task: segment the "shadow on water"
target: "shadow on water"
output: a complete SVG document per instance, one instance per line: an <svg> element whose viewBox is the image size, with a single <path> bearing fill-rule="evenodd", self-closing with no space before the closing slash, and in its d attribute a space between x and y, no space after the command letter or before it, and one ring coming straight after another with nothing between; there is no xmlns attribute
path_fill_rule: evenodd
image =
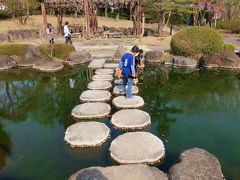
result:
<svg viewBox="0 0 240 180"><path fill-rule="evenodd" d="M117 165L110 157L109 148L111 141L124 132L113 128L108 118L98 121L105 123L111 130L111 138L101 147L94 149L72 149L63 141L65 129L76 122L71 116L72 109L80 103L79 98L82 91L86 90L92 72L87 71L87 66L81 66L73 69L64 69L61 73L46 74L35 72L19 70L0 73L0 134L0 178L17 179L65 179L80 169L86 168L90 166L102 166ZM177 69L156 65L147 64L139 83L140 93L146 104L144 108L151 116L152 125L144 130L152 132L163 140L166 150L166 156L162 163L155 165L160 169L166 172L183 150L194 147L203 148L212 153L219 159L225 176L230 179L239 179L240 175L239 137L240 125L240 73L233 71ZM112 107L112 114L118 110Z"/></svg>

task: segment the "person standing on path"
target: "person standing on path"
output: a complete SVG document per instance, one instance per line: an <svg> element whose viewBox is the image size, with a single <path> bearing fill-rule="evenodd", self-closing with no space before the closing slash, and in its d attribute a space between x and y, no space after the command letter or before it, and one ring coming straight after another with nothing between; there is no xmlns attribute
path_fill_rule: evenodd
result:
<svg viewBox="0 0 240 180"><path fill-rule="evenodd" d="M68 25L69 27L69 22L65 22L64 30L62 31L64 31L64 35L66 42L65 41L66 44L70 43L70 45L72 45L71 34L70 30L69 32L69 28Z"/></svg>
<svg viewBox="0 0 240 180"><path fill-rule="evenodd" d="M123 83L120 89L120 92L126 92L126 98L129 99L133 98L132 93L132 87L134 82L133 79L136 78L135 63L135 56L139 51L139 47L135 46L134 46L131 51L130 53L126 53L124 54L118 67L118 69L120 69L122 70L122 74L124 78ZM128 85L127 91L126 89L126 85Z"/></svg>
<svg viewBox="0 0 240 180"><path fill-rule="evenodd" d="M47 24L46 35L47 35L47 39L50 44L54 44L53 31L52 25L51 24Z"/></svg>

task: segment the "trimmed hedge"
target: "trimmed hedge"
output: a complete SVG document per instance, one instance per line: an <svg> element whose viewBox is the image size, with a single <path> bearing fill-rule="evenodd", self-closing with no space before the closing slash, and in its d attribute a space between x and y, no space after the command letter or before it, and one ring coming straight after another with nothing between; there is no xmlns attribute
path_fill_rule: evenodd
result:
<svg viewBox="0 0 240 180"><path fill-rule="evenodd" d="M22 58L25 52L29 46L28 44L4 44L0 45L0 55L9 55L7 56L15 55L20 57L21 58Z"/></svg>
<svg viewBox="0 0 240 180"><path fill-rule="evenodd" d="M238 17L236 17L232 19L228 22L228 28L234 33L240 33L240 18Z"/></svg>
<svg viewBox="0 0 240 180"><path fill-rule="evenodd" d="M223 50L224 44L223 38L222 37L219 32L214 29L212 29L207 27L203 27L193 26L195 27L190 27L184 28L178 32L172 37L171 44L171 48L173 53L177 55L184 56L189 56L198 57L203 54L210 54L220 50Z"/></svg>

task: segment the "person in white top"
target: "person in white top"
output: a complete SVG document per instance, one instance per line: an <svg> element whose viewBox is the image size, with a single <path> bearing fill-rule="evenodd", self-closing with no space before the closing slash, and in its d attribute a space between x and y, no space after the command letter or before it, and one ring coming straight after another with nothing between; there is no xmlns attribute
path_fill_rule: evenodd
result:
<svg viewBox="0 0 240 180"><path fill-rule="evenodd" d="M65 22L64 31L64 36L66 40L66 44L70 43L70 45L72 45L71 34L71 32L69 30L68 25L69 27L69 22Z"/></svg>

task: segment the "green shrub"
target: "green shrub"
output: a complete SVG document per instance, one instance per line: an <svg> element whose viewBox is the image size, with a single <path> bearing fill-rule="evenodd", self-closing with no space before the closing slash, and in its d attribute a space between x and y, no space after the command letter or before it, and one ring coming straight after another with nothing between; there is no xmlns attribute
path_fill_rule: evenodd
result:
<svg viewBox="0 0 240 180"><path fill-rule="evenodd" d="M218 31L215 30L207 27L200 27L194 26L196 27L190 27L184 28L178 32L172 37L171 44L171 48L173 53L178 55L185 56L189 56L198 57L203 54L210 54L223 49L224 43L223 39Z"/></svg>
<svg viewBox="0 0 240 180"><path fill-rule="evenodd" d="M228 28L234 33L240 33L240 18L238 17L231 19L228 23Z"/></svg>
<svg viewBox="0 0 240 180"><path fill-rule="evenodd" d="M0 19L6 19L11 17L11 15L10 11L6 10L0 10Z"/></svg>
<svg viewBox="0 0 240 180"><path fill-rule="evenodd" d="M228 44L224 44L224 48L222 49L227 50L236 50L236 46L235 45L231 43L226 43Z"/></svg>
<svg viewBox="0 0 240 180"><path fill-rule="evenodd" d="M217 21L217 29L225 29L223 30L228 29L228 22L221 19L220 19L218 20Z"/></svg>
<svg viewBox="0 0 240 180"><path fill-rule="evenodd" d="M7 56L15 55L20 57L21 58L22 58L25 52L29 46L28 44L4 44L0 45L0 55L9 55Z"/></svg>
<svg viewBox="0 0 240 180"><path fill-rule="evenodd" d="M61 60L66 58L69 54L70 52L75 51L75 50L74 46L65 44L56 44L52 45L51 44L47 45L47 48L46 48L49 54L51 53L51 50L53 47L52 54L53 57ZM39 47L40 51L43 53L44 57L49 58L46 51L43 47Z"/></svg>

